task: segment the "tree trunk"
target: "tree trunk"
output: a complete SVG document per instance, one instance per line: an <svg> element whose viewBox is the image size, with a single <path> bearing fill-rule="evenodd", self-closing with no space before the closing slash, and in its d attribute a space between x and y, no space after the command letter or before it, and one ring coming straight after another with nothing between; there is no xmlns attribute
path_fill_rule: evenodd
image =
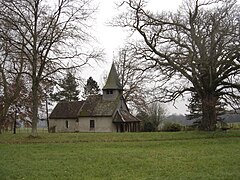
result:
<svg viewBox="0 0 240 180"><path fill-rule="evenodd" d="M1 113L0 111L0 134L4 133L3 132L3 125L5 120L3 114L3 109Z"/></svg>
<svg viewBox="0 0 240 180"><path fill-rule="evenodd" d="M14 114L15 112L14 117L14 123L13 130L13 134L16 134L16 125L17 113L15 109L15 111Z"/></svg>
<svg viewBox="0 0 240 180"><path fill-rule="evenodd" d="M49 127L49 122L48 109L48 103L47 94L46 96L46 118L47 124L48 134L50 132Z"/></svg>
<svg viewBox="0 0 240 180"><path fill-rule="evenodd" d="M8 110L10 106L10 104L7 104L5 101L5 105L2 109L0 115L0 133L1 135L4 131L4 126L6 119L6 115L7 117Z"/></svg>
<svg viewBox="0 0 240 180"><path fill-rule="evenodd" d="M31 135L34 137L37 137L38 133L37 135L37 130L38 114L38 93L37 88L38 90L38 84L37 82L33 82L32 93L32 104L33 102L32 107L32 131Z"/></svg>
<svg viewBox="0 0 240 180"><path fill-rule="evenodd" d="M200 125L200 130L208 131L212 131L216 130L217 115L216 112L216 103L218 98L211 94L210 95L206 95L206 96L202 98L202 114L203 112L202 119Z"/></svg>
<svg viewBox="0 0 240 180"><path fill-rule="evenodd" d="M3 124L3 119L0 115L0 134L2 134Z"/></svg>

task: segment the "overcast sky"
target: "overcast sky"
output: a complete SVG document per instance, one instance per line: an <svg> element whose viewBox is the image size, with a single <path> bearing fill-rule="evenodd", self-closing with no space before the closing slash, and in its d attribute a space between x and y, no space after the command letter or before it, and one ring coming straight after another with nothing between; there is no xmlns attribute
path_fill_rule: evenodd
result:
<svg viewBox="0 0 240 180"><path fill-rule="evenodd" d="M107 24L107 22L111 21L113 17L117 15L119 13L117 9L116 3L118 3L122 1L123 0L96 0L96 1L99 5L98 11L96 15L96 23L94 26L94 32L97 39L99 43L99 46L104 49L105 55L106 53L104 60L105 58L106 63L102 64L101 69L102 70L107 70L110 68L112 60L113 60L113 55L118 53L119 48L122 48L127 40L127 33L121 28L112 27ZM161 10L163 9L168 10L172 10L176 9L181 2L181 0L148 0L149 8L149 9L154 10ZM91 71L93 77L98 81L100 80L99 77L102 78L99 75L99 69L98 64L95 68L95 65L92 73Z"/></svg>
<svg viewBox="0 0 240 180"><path fill-rule="evenodd" d="M99 5L98 11L96 15L96 23L94 27L95 34L101 48L104 49L105 55L104 59L106 63L96 64L91 68L86 68L82 73L86 79L91 76L95 79L102 88L104 82L103 77L109 72L111 64L113 60L113 54L117 55L119 48L122 48L127 39L127 33L123 31L123 29L111 27L107 25L107 22L111 21L111 19L119 13L116 8L116 2L120 2L123 0L96 0ZM145 0L148 1L148 9L154 11L169 10L173 11L177 9L183 0ZM186 114L186 96L185 101L181 99L178 100L175 105L176 105L177 109L173 107L172 103L165 106L167 107L169 115L174 113L179 114ZM238 0L239 4L240 0Z"/></svg>
<svg viewBox="0 0 240 180"><path fill-rule="evenodd" d="M119 2L119 0L99 0L99 10L97 16L97 37L100 44L105 51L106 55L105 57L106 63L102 64L101 67L97 66L93 69L91 73L94 79L100 83L103 83L103 76L109 71L113 58L113 54L117 54L119 48L123 47L127 37L127 33L123 31L123 29L118 28L114 28L107 25L107 22L112 20L111 19L118 13L116 7L116 2ZM148 0L148 8L154 11L161 10L176 10L179 5L181 4L181 0ZM171 104L166 105L167 110L170 114L174 113L178 114L182 113L182 114L186 113L186 108L185 103L181 103L182 99L181 101L176 103L177 109Z"/></svg>
<svg viewBox="0 0 240 180"><path fill-rule="evenodd" d="M94 30L96 33L96 37L99 43L100 47L104 49L105 55L104 59L106 63L96 64L91 68L86 68L83 73L86 79L91 75L95 81L96 80L101 88L104 82L103 77L107 74L110 69L113 59L113 55L118 53L119 48L123 47L127 39L127 34L123 29L111 27L107 25L107 22L111 21L111 19L119 13L116 8L116 3L122 0L95 0L100 3L96 17L96 25L94 26ZM149 0L148 3L149 3L148 8L154 11L159 10L175 10L181 2L181 0ZM186 111L185 103L176 103L177 109L172 106L172 104L166 105L169 113L174 113L178 114L181 113L185 113Z"/></svg>
<svg viewBox="0 0 240 180"><path fill-rule="evenodd" d="M105 50L107 57L111 62L112 60L113 53L117 53L118 49L122 47L126 41L126 33L123 32L123 29L111 27L107 25L107 22L111 20L118 12L116 8L116 2L121 2L121 0L98 0L99 2L99 10L97 14L97 37L100 43L103 47ZM177 9L178 6L181 2L181 0L148 0L149 8L149 9L154 10L172 10Z"/></svg>

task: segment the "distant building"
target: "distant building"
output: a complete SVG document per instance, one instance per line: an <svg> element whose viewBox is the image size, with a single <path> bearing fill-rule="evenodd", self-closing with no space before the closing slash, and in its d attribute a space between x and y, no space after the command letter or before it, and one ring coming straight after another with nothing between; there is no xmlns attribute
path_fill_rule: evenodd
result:
<svg viewBox="0 0 240 180"><path fill-rule="evenodd" d="M105 85L102 90L103 90L103 95L90 95L85 101L63 102L59 102L53 110L49 118L49 126L51 132L135 132L140 130L140 120L135 117L130 113L122 94L123 88L119 80L114 63L113 63L110 71Z"/></svg>

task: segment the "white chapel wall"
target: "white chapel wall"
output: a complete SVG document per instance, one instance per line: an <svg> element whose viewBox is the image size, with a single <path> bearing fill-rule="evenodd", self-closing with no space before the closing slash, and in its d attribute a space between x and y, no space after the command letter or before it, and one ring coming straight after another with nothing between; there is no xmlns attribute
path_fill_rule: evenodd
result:
<svg viewBox="0 0 240 180"><path fill-rule="evenodd" d="M112 117L80 117L79 120L79 132L116 132L116 127L112 122ZM90 120L94 120L95 126L95 128L90 128Z"/></svg>

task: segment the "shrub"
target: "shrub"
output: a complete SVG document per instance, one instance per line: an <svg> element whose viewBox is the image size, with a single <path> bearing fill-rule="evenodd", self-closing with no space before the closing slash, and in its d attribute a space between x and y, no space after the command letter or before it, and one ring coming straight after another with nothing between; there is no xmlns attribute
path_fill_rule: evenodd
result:
<svg viewBox="0 0 240 180"><path fill-rule="evenodd" d="M148 121L144 120L146 121L143 121L143 131L146 132L153 132L157 131L158 124L155 123L151 121L146 120Z"/></svg>
<svg viewBox="0 0 240 180"><path fill-rule="evenodd" d="M162 131L171 132L181 131L181 125L177 123L174 123L168 122L164 124L162 128Z"/></svg>

